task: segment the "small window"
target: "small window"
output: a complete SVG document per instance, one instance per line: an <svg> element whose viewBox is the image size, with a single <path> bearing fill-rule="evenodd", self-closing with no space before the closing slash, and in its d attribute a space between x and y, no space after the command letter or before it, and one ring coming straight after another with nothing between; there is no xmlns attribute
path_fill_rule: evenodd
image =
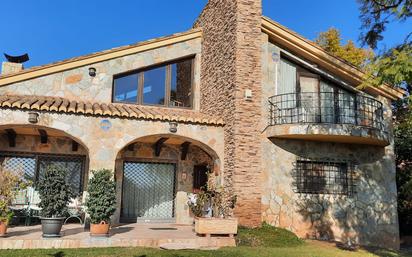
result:
<svg viewBox="0 0 412 257"><path fill-rule="evenodd" d="M193 58L190 58L154 67L141 70L123 75L114 76L113 89L113 102L130 103L149 105L157 105L171 107L177 107L192 108L192 102Z"/></svg>
<svg viewBox="0 0 412 257"><path fill-rule="evenodd" d="M295 175L295 188L297 193L314 194L352 195L354 192L354 175L352 167L349 163L341 162L318 161L306 160L298 160L296 164Z"/></svg>

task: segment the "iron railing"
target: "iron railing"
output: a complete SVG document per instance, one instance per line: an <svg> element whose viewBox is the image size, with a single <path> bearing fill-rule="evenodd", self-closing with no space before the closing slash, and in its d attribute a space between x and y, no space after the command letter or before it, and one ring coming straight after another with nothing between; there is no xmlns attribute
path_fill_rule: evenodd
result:
<svg viewBox="0 0 412 257"><path fill-rule="evenodd" d="M276 95L269 98L270 112L270 125L308 123L352 124L386 131L385 127L382 103L373 98L361 95L357 95L345 93L325 92L303 92L301 93L292 93Z"/></svg>

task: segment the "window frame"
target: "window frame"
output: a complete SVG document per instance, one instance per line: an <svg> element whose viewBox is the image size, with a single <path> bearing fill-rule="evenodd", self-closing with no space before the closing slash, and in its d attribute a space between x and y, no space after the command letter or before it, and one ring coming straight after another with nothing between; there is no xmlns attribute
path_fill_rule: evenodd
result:
<svg viewBox="0 0 412 257"><path fill-rule="evenodd" d="M340 160L318 159L304 159L298 158L294 165L294 192L299 194L310 195L325 195L342 196L353 197L356 193L356 176L354 164L349 161ZM317 171L313 167L322 165L322 172L324 172L323 177L325 180L325 185L323 191L316 187L319 181L314 181L314 178L321 178L312 174ZM338 171L327 170L327 166L332 167L337 167ZM345 183L337 183L336 175L341 175L339 180L346 179L343 181L339 181ZM310 165L312 169L310 170L303 166ZM342 186L342 190L336 190L338 186ZM339 170L344 166L344 173ZM311 175L305 176L306 171ZM330 175L332 171L333 176Z"/></svg>
<svg viewBox="0 0 412 257"><path fill-rule="evenodd" d="M83 194L85 187L85 183L87 170L87 155L75 154L58 154L50 153L28 152L16 152L0 151L0 157L17 158L31 158L35 160L35 168L34 166L35 171L33 179L33 185L36 186L39 181L40 171L40 160L43 158L68 158L79 159L81 162L81 169L79 191L79 195Z"/></svg>
<svg viewBox="0 0 412 257"><path fill-rule="evenodd" d="M111 99L112 103L128 104L157 107L168 108L190 109L194 109L194 87L195 55L190 55L192 56L188 56L166 62L145 67L113 75L112 88L112 95ZM187 61L191 60L191 66L190 77L191 81L190 86L190 107L178 106L170 106L172 75L172 65L180 62ZM165 81L164 104L146 104L143 102L144 74L145 72L154 69L162 67L166 67ZM136 84L137 93L136 102L124 101L115 101L115 80L127 76L132 75L137 73L137 86Z"/></svg>

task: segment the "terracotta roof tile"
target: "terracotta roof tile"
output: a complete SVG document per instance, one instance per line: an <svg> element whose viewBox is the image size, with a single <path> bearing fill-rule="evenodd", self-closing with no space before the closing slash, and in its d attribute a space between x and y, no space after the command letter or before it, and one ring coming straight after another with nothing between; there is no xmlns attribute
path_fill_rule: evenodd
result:
<svg viewBox="0 0 412 257"><path fill-rule="evenodd" d="M38 96L16 95L0 95L0 109L14 109L35 110L56 112L74 114L85 114L97 116L124 117L135 119L160 120L165 121L176 121L190 123L204 124L221 126L225 124L222 119L203 114L190 110L159 107L144 106L120 104L115 103L111 104L93 102L95 103L70 100L60 97Z"/></svg>

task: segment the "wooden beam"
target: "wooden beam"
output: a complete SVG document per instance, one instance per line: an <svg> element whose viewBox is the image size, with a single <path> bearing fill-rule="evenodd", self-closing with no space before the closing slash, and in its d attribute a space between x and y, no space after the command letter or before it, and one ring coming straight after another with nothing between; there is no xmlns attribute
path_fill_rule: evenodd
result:
<svg viewBox="0 0 412 257"><path fill-rule="evenodd" d="M16 135L17 135L14 129L7 129L4 131L6 131L9 143L9 147L15 147L16 145Z"/></svg>
<svg viewBox="0 0 412 257"><path fill-rule="evenodd" d="M78 151L78 147L80 145L74 140L72 140L72 151L77 152Z"/></svg>
<svg viewBox="0 0 412 257"><path fill-rule="evenodd" d="M127 147L127 150L130 151L134 151L134 145L135 145L133 142L131 145L130 143Z"/></svg>
<svg viewBox="0 0 412 257"><path fill-rule="evenodd" d="M48 136L46 131L42 129L38 129L38 131L40 135L40 140L41 144L47 144L48 140Z"/></svg>
<svg viewBox="0 0 412 257"><path fill-rule="evenodd" d="M154 145L153 148L154 146L154 152L156 157L160 156L161 149L163 146L164 142L168 140L168 138L165 138L163 137L158 140L157 141Z"/></svg>
<svg viewBox="0 0 412 257"><path fill-rule="evenodd" d="M181 144L181 160L186 160L187 155L189 148L189 147L191 143L189 142L185 142Z"/></svg>

